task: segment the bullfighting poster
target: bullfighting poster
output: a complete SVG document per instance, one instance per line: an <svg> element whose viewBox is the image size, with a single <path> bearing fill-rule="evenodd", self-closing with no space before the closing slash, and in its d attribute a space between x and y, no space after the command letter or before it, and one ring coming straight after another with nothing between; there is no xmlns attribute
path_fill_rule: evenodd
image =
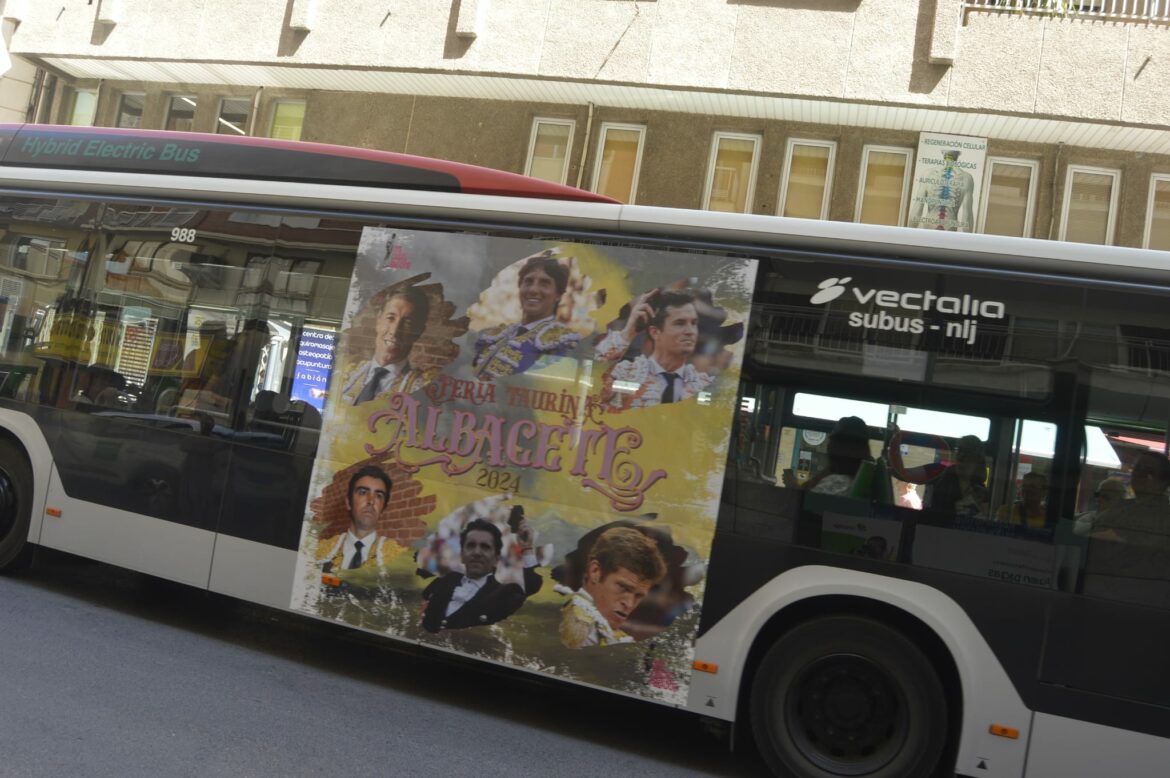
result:
<svg viewBox="0 0 1170 778"><path fill-rule="evenodd" d="M684 702L727 454L756 261L691 251L371 227L363 231L329 378L322 434L309 491L291 607L378 633L668 703Z"/></svg>

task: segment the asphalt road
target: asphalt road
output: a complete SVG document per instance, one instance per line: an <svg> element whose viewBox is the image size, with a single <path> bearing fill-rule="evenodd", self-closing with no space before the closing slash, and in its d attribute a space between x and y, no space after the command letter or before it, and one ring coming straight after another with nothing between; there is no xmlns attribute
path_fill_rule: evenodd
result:
<svg viewBox="0 0 1170 778"><path fill-rule="evenodd" d="M763 774L762 762L749 751L732 754L693 717L666 708L593 691L536 682L523 675L436 657L340 628L40 549L33 568L15 577L0 577L0 775L173 776L519 776L749 776Z"/></svg>

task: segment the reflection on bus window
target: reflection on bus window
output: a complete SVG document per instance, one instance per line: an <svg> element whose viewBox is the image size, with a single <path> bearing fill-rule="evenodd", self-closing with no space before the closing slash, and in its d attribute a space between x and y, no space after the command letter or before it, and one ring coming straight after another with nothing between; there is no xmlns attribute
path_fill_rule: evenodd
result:
<svg viewBox="0 0 1170 778"><path fill-rule="evenodd" d="M1160 451L1147 449L1134 452L1128 472L1120 478L1112 477L1098 485L1096 509L1078 518L1076 531L1089 537L1084 589L1087 595L1170 608L1170 503L1166 497L1170 485L1170 460ZM1121 479L1128 475L1128 491Z"/></svg>

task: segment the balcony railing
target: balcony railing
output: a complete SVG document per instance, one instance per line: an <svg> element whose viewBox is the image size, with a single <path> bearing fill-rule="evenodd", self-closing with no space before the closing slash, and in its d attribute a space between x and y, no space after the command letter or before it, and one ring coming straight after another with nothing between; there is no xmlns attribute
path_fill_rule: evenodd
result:
<svg viewBox="0 0 1170 778"><path fill-rule="evenodd" d="M1134 22L1170 22L1170 0L963 0L963 8L1048 16L1090 18Z"/></svg>

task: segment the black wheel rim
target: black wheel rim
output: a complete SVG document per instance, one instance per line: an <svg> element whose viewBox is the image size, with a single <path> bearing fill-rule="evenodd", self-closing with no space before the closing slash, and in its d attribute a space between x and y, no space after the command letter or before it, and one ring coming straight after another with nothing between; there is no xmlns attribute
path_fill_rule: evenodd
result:
<svg viewBox="0 0 1170 778"><path fill-rule="evenodd" d="M873 772L888 764L901 750L906 742L909 725L904 695L900 686L882 666L864 657L848 654L839 654L820 658L803 668L797 676L786 699L784 724L792 741L804 757L821 770L838 775L860 775Z"/></svg>
<svg viewBox="0 0 1170 778"><path fill-rule="evenodd" d="M17 512L18 505L15 485L8 472L0 467L0 540L6 539L13 531L16 525L18 517Z"/></svg>

